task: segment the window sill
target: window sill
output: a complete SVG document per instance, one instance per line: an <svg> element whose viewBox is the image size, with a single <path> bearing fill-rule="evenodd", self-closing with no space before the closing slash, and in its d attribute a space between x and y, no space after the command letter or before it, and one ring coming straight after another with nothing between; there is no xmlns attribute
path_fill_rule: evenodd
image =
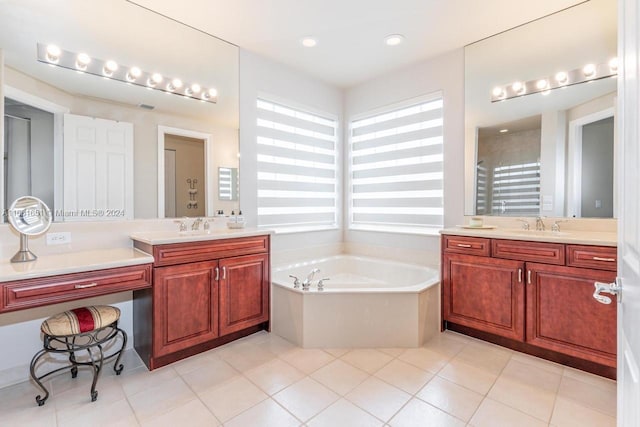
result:
<svg viewBox="0 0 640 427"><path fill-rule="evenodd" d="M386 226L382 225L378 226L372 225L356 225L352 224L348 227L348 231L358 231L373 232L409 235L432 236L439 236L443 227L435 228L400 227Z"/></svg>
<svg viewBox="0 0 640 427"><path fill-rule="evenodd" d="M275 235L302 233L324 231L328 231L339 230L339 227L336 225L324 225L320 226L315 226L279 227L272 227L266 226L261 228L273 230Z"/></svg>

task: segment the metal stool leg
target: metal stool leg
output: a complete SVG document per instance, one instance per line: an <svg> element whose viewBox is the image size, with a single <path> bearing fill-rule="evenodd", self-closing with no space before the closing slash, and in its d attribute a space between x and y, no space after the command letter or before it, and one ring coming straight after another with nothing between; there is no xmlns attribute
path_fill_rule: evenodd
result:
<svg viewBox="0 0 640 427"><path fill-rule="evenodd" d="M87 348L93 370L93 379L91 389L91 401L95 402L98 396L98 392L96 389L97 382L99 378L102 368L103 358L103 354L101 345L97 345L99 356L96 361L93 354L92 348Z"/></svg>
<svg viewBox="0 0 640 427"><path fill-rule="evenodd" d="M122 341L123 341L121 349L118 351L118 355L114 363L114 370L116 374L116 375L120 375L124 368L123 364L120 364L121 359L127 343L127 336L126 332L116 326L115 328L117 332L121 333L122 337Z"/></svg>
<svg viewBox="0 0 640 427"><path fill-rule="evenodd" d="M31 377L36 383L45 393L43 398L39 393L35 399L38 405L39 406L43 406L48 398L49 396L49 392L40 380L43 377L37 377L35 371L35 367L39 359L43 356L49 352L44 348L37 353L33 358L30 365L30 373Z"/></svg>

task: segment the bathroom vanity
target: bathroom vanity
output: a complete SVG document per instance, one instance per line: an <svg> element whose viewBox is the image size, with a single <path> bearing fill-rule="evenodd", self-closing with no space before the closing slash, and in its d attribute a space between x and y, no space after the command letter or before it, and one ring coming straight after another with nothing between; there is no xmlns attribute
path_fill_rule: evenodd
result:
<svg viewBox="0 0 640 427"><path fill-rule="evenodd" d="M457 331L521 351L615 379L616 355L616 303L602 304L593 299L595 281L611 283L616 278L617 256L615 233L542 233L527 231L445 229L442 233L442 276L442 328Z"/></svg>
<svg viewBox="0 0 640 427"><path fill-rule="evenodd" d="M153 288L134 291L134 340L136 350L149 369L154 369L264 329L269 330L270 284L270 233L262 231L221 230L211 233L139 233L132 236L135 247L153 255Z"/></svg>
<svg viewBox="0 0 640 427"><path fill-rule="evenodd" d="M36 261L28 263L0 263L0 313L21 310L92 297L147 288L151 288L151 267L153 260L151 256L131 248L119 248L87 251L71 256L67 254L41 256Z"/></svg>

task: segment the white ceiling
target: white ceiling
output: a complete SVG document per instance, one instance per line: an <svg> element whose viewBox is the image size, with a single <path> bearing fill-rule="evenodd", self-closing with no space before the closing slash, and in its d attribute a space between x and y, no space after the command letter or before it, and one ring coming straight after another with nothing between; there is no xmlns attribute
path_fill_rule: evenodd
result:
<svg viewBox="0 0 640 427"><path fill-rule="evenodd" d="M582 2L582 0L270 0L131 0L135 3L193 26L251 51L288 65L344 89L382 74L463 46L496 33ZM395 32L407 37L402 45L395 47L386 46L383 42L384 37ZM298 41L305 36L315 36L319 44L313 48L303 48Z"/></svg>

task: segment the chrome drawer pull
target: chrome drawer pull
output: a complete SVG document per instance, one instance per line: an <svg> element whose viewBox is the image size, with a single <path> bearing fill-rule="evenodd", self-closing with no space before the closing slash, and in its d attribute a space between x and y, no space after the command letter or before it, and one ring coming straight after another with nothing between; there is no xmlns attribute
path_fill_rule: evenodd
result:
<svg viewBox="0 0 640 427"><path fill-rule="evenodd" d="M92 283L81 285L75 285L74 288L77 289L81 289L90 288L98 286L98 283L94 282Z"/></svg>
<svg viewBox="0 0 640 427"><path fill-rule="evenodd" d="M222 279L225 280L226 278L226 267L223 266L222 269L222 274L223 272Z"/></svg>
<svg viewBox="0 0 640 427"><path fill-rule="evenodd" d="M520 267L518 270L518 282L521 283L522 283L522 270Z"/></svg>
<svg viewBox="0 0 640 427"><path fill-rule="evenodd" d="M596 261L614 262L617 260L614 258L606 258L594 256L594 257L591 258Z"/></svg>
<svg viewBox="0 0 640 427"><path fill-rule="evenodd" d="M472 245L468 244L457 244L458 247L467 248L472 248Z"/></svg>
<svg viewBox="0 0 640 427"><path fill-rule="evenodd" d="M527 273L527 278L528 284L531 284L531 270L528 270Z"/></svg>
<svg viewBox="0 0 640 427"><path fill-rule="evenodd" d="M219 279L219 269L217 266L215 269L215 280L218 281Z"/></svg>

